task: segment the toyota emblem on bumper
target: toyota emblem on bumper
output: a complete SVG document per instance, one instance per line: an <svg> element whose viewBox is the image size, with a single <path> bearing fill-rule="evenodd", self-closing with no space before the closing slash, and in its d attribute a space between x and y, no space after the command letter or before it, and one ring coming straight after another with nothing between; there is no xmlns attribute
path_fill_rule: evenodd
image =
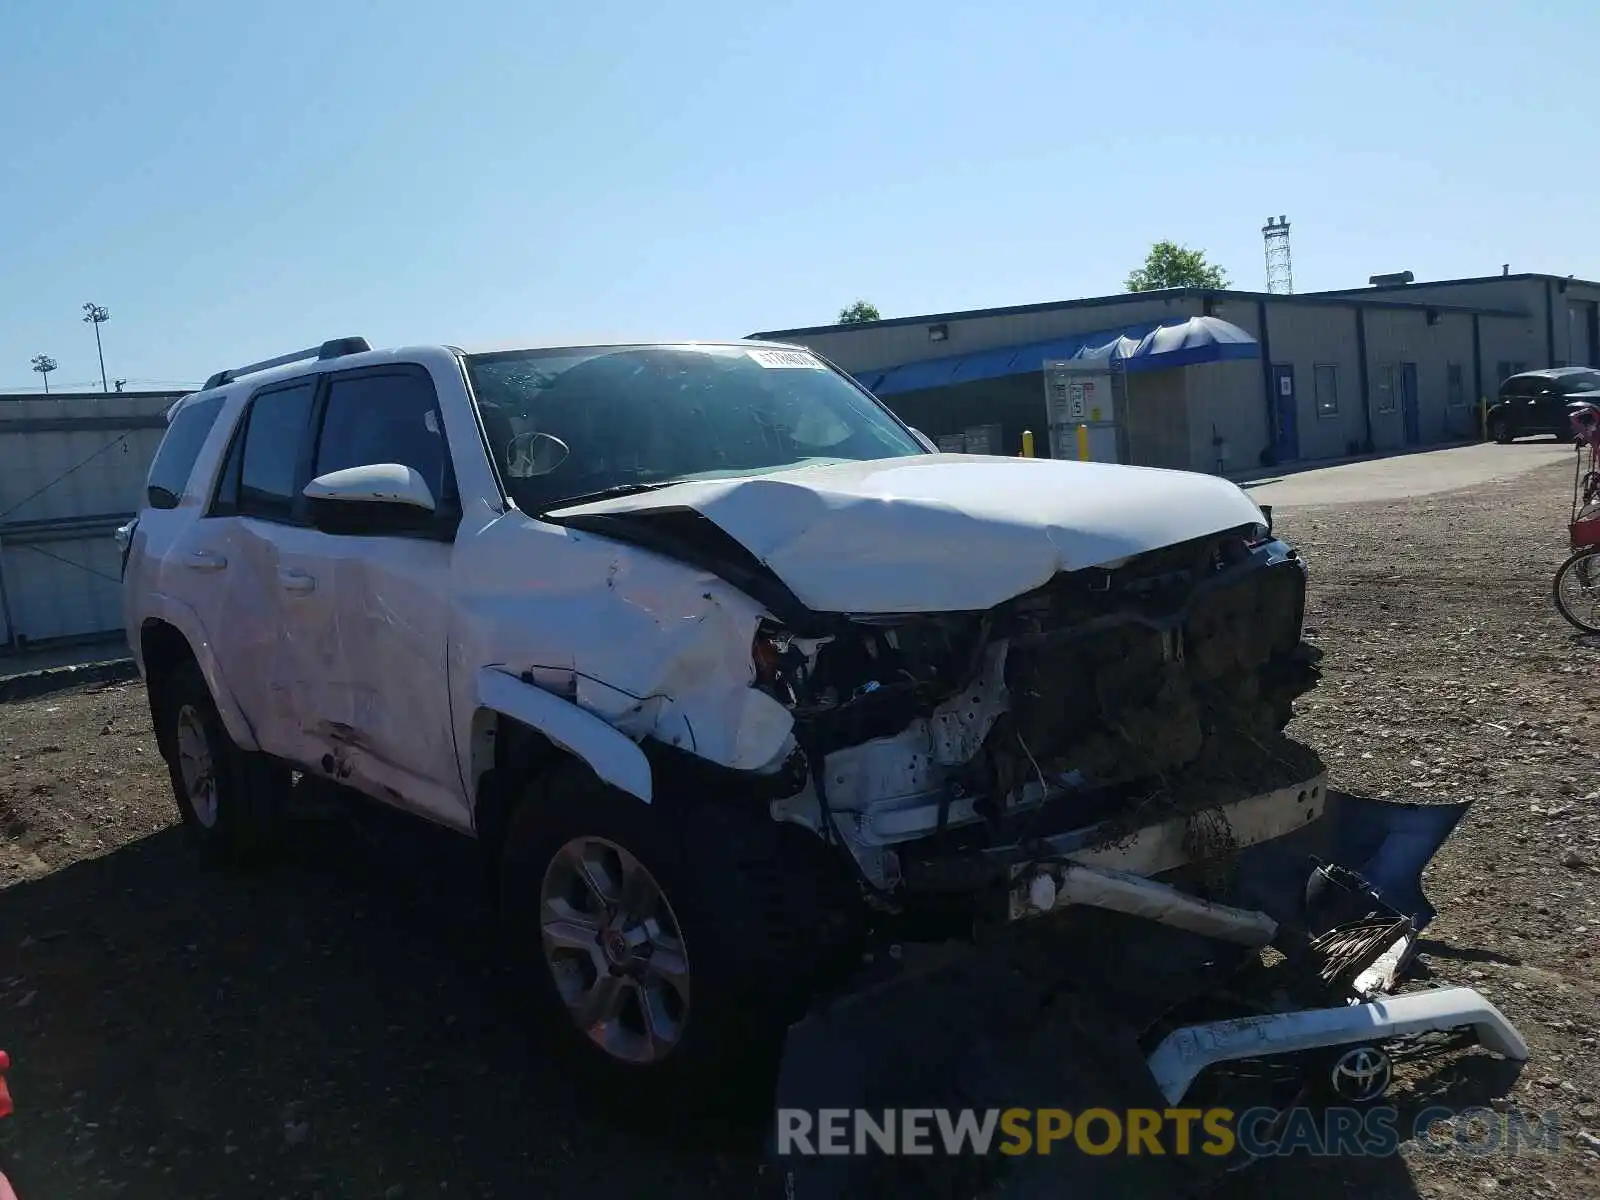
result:
<svg viewBox="0 0 1600 1200"><path fill-rule="evenodd" d="M1346 1101L1357 1104L1369 1102L1378 1098L1386 1092L1392 1079L1392 1066L1389 1056L1380 1048L1369 1046L1360 1046L1347 1051L1336 1061L1330 1072L1330 1082L1336 1094Z"/></svg>

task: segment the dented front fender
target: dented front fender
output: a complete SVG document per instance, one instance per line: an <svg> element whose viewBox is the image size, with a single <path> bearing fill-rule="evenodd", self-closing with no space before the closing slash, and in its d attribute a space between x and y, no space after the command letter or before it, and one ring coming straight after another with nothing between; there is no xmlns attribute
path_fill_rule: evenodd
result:
<svg viewBox="0 0 1600 1200"><path fill-rule="evenodd" d="M530 727L590 767L600 780L649 804L653 797L652 775L648 760L639 746L612 726L560 697L497 669L485 668L476 673L478 704Z"/></svg>

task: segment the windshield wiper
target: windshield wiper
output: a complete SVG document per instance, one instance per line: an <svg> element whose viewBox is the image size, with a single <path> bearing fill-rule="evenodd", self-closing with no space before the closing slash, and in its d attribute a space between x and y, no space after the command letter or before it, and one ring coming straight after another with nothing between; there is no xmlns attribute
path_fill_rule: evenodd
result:
<svg viewBox="0 0 1600 1200"><path fill-rule="evenodd" d="M644 482L640 481L620 484L595 491L562 498L544 509L546 513L607 499L630 495L656 490L669 486L672 481Z"/></svg>

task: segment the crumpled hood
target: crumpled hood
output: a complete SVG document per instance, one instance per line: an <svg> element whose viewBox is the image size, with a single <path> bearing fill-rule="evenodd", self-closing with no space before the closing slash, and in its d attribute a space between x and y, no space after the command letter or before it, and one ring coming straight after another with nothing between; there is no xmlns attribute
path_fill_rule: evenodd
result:
<svg viewBox="0 0 1600 1200"><path fill-rule="evenodd" d="M1263 521L1261 510L1232 482L1197 473L1097 463L942 454L792 469L759 476L685 482L650 492L556 510L561 518L688 508L709 519L774 572L805 606L819 612L888 613L984 610L1041 585L1058 572L1097 566L1226 529Z"/></svg>

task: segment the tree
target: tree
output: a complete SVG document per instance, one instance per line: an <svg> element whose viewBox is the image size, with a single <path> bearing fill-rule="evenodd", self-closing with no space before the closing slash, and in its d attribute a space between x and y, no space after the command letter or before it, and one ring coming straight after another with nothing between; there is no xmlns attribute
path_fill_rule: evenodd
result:
<svg viewBox="0 0 1600 1200"><path fill-rule="evenodd" d="M1126 283L1127 290L1133 292L1182 287L1224 289L1229 286L1229 278L1220 266L1207 263L1203 250L1191 250L1167 239L1153 244L1143 265L1128 276Z"/></svg>
<svg viewBox="0 0 1600 1200"><path fill-rule="evenodd" d="M43 379L45 393L49 393L48 374L57 369L58 365L57 361L48 355L41 354L34 356L31 360L32 371L40 373Z"/></svg>
<svg viewBox="0 0 1600 1200"><path fill-rule="evenodd" d="M850 324L877 321L881 319L880 313L876 306L865 300L858 300L839 311L838 324Z"/></svg>

